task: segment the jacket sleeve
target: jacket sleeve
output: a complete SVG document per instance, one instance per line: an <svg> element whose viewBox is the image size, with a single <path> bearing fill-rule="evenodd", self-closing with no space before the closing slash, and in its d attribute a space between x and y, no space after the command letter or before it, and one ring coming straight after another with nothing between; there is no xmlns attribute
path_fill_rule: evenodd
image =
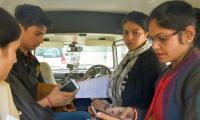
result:
<svg viewBox="0 0 200 120"><path fill-rule="evenodd" d="M184 119L187 120L199 120L200 118L200 66L199 66L197 67L195 68L197 69L193 69L193 71L188 78L185 83L185 87L183 87L184 95L183 101L184 113Z"/></svg>

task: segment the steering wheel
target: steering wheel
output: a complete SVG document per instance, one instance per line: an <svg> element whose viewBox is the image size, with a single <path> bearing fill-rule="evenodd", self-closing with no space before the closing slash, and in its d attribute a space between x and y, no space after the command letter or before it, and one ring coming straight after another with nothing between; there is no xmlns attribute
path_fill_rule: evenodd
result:
<svg viewBox="0 0 200 120"><path fill-rule="evenodd" d="M95 66L91 66L86 72L84 76L84 79L93 78L95 78L102 75L111 74L111 71L107 66L103 65L93 65Z"/></svg>

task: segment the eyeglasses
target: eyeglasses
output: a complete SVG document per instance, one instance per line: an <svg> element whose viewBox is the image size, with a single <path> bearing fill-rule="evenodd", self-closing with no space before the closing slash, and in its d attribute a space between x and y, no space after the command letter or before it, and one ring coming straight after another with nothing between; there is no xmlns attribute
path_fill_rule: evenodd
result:
<svg viewBox="0 0 200 120"><path fill-rule="evenodd" d="M163 43L165 42L173 36L177 34L178 33L180 32L178 31L175 32L170 35L158 35L151 37L152 36L147 37L153 42L158 41L160 42Z"/></svg>

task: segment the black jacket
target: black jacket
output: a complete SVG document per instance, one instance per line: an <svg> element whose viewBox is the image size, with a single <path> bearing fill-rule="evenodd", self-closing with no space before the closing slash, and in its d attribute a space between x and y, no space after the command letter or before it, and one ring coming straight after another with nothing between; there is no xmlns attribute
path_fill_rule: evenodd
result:
<svg viewBox="0 0 200 120"><path fill-rule="evenodd" d="M147 109L149 106L153 97L154 93L154 87L156 80L157 80L161 70L159 61L158 60L152 48L150 48L150 49L141 54L138 58L132 69L128 72L128 79L124 79L127 81L124 92L122 94L122 106L133 106L142 109Z"/></svg>
<svg viewBox="0 0 200 120"><path fill-rule="evenodd" d="M44 81L39 68L39 63L35 56L32 55L26 56L19 50L17 52L17 63L15 63L12 69L13 72L17 73L20 78L19 80L34 99L36 99L37 87L37 83L40 82L44 82Z"/></svg>
<svg viewBox="0 0 200 120"><path fill-rule="evenodd" d="M52 112L50 108L44 108L40 106L37 102L30 94L24 86L19 79L21 78L17 75L17 73L12 72L9 74L8 79L8 83L10 84L11 90L13 97L14 102L18 111L20 111L23 113L20 116L20 120L52 120L53 118L53 110Z"/></svg>
<svg viewBox="0 0 200 120"><path fill-rule="evenodd" d="M13 67L8 77L8 83L10 84L11 90L13 97L14 102L18 110L22 112L22 115L20 115L20 120L49 120L53 119L53 110L52 112L50 108L44 108L39 105L36 100L37 87L37 83L39 82L43 82L43 79L39 70L39 63L35 57L34 56L30 56L28 57L18 50L17 53L17 62Z"/></svg>

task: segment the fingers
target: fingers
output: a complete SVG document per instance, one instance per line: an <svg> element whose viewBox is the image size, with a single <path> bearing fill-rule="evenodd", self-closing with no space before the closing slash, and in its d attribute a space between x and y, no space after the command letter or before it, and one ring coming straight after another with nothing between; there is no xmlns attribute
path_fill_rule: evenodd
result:
<svg viewBox="0 0 200 120"><path fill-rule="evenodd" d="M96 100L93 100L91 104L94 106L97 105L101 105L102 103L102 101L98 99L94 99Z"/></svg>
<svg viewBox="0 0 200 120"><path fill-rule="evenodd" d="M73 99L69 99L69 100L63 102L63 106L67 105L72 103Z"/></svg>
<svg viewBox="0 0 200 120"><path fill-rule="evenodd" d="M137 113L136 109L134 109L129 107L125 109L124 110L121 115L120 117L123 119L130 117L134 119L132 120L137 120Z"/></svg>
<svg viewBox="0 0 200 120"><path fill-rule="evenodd" d="M72 99L70 98L75 98L75 94L72 92L60 92L60 94L65 98L67 98Z"/></svg>
<svg viewBox="0 0 200 120"><path fill-rule="evenodd" d="M97 98L95 98L91 101L94 102L99 102L100 101L101 103L101 100Z"/></svg>
<svg viewBox="0 0 200 120"><path fill-rule="evenodd" d="M88 106L88 112L92 115L90 116L95 117L96 115L92 110L91 106Z"/></svg>
<svg viewBox="0 0 200 120"><path fill-rule="evenodd" d="M102 111L105 111L105 104L100 100L98 99L94 101L90 104L95 108L96 108Z"/></svg>
<svg viewBox="0 0 200 120"><path fill-rule="evenodd" d="M134 117L136 117L132 120L137 120L138 118L138 113L136 109L135 110L134 114L135 112Z"/></svg>
<svg viewBox="0 0 200 120"><path fill-rule="evenodd" d="M105 120L121 120L108 115L101 112L98 112L96 116L98 118Z"/></svg>
<svg viewBox="0 0 200 120"><path fill-rule="evenodd" d="M63 106L71 104L74 99L74 98L67 97L62 99L63 103L61 106Z"/></svg>
<svg viewBox="0 0 200 120"><path fill-rule="evenodd" d="M111 108L107 108L106 111L107 113L117 115L121 114L124 110L126 108L122 107L109 107Z"/></svg>
<svg viewBox="0 0 200 120"><path fill-rule="evenodd" d="M131 108L128 108L126 109L122 112L121 117L124 118L130 114L130 112L133 112Z"/></svg>
<svg viewBox="0 0 200 120"><path fill-rule="evenodd" d="M93 114L93 111L91 110L91 106L88 106L88 112L91 114Z"/></svg>
<svg viewBox="0 0 200 120"><path fill-rule="evenodd" d="M73 92L63 92L59 90L58 86L56 86L48 96L51 100L53 104L53 106L63 106L71 103L75 96L75 93Z"/></svg>

